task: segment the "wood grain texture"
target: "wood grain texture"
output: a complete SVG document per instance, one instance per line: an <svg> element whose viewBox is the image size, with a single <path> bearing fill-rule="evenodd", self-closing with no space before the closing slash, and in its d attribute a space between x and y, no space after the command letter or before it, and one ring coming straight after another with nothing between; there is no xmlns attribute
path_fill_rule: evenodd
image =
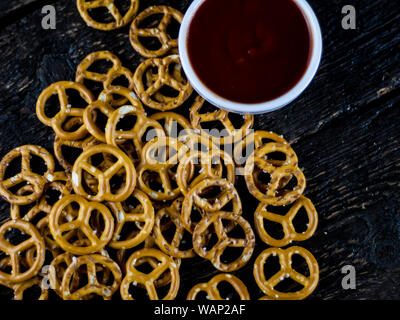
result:
<svg viewBox="0 0 400 320"><path fill-rule="evenodd" d="M324 38L324 52L321 66L315 79L301 97L282 110L256 117L255 128L275 131L283 135L292 143L308 181L306 195L312 199L319 213L320 221L316 235L301 245L313 252L320 264L321 280L311 299L400 299L400 132L398 122L400 118L400 7L397 1L385 0L367 1L309 1L320 20ZM0 111L0 158L16 146L29 143L38 144L52 150L53 135L51 130L40 123L35 116L35 101L42 90L55 81L73 79L76 66L90 52L105 49L117 54L128 68L134 70L142 59L130 47L127 28L110 32L102 32L87 27L80 17L73 1L53 1L57 11L57 30L42 30L39 0L8 1L0 6L4 20L0 33ZM179 298L183 298L194 284L205 281L217 272L206 262L196 258L181 268L182 283ZM267 247L260 243L250 263L235 274L246 283L253 299L262 295L252 277L252 265L258 252ZM357 30L343 30L341 26L341 7L352 3L357 9ZM357 272L357 290L343 290L341 286L341 266L353 264ZM190 0L141 0L141 10L153 4L166 4L183 11L189 6ZM244 216L251 221L257 201L248 194L243 199L246 209ZM0 200L0 221L9 216L8 204ZM12 12L18 12L18 19L12 18ZM179 109L186 114L187 105Z"/></svg>

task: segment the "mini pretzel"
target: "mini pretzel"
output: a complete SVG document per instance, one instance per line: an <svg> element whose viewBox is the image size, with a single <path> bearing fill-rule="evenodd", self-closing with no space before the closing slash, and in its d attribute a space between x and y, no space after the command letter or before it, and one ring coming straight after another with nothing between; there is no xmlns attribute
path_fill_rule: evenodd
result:
<svg viewBox="0 0 400 320"><path fill-rule="evenodd" d="M188 149L185 145L174 138L166 137L156 137L145 145L142 150L141 157L142 161L138 168L138 183L142 191L144 191L152 200L174 200L180 193L179 187L173 187L173 180L176 180L175 174L170 170L177 164ZM156 179L162 186L164 190L153 190L146 175L150 175L150 178ZM156 176L157 178L151 177Z"/></svg>
<svg viewBox="0 0 400 320"><path fill-rule="evenodd" d="M132 209L128 208L124 203L116 202L110 202L106 204L111 210L116 220L115 229L112 240L109 245L111 247L115 249L123 249L135 247L146 239L152 231L154 223L154 210L151 202L146 195L146 194L139 190L135 190L132 196L138 200L141 205ZM123 227L126 222L138 222L142 223L140 231L134 234L129 235L126 239L120 239Z"/></svg>
<svg viewBox="0 0 400 320"><path fill-rule="evenodd" d="M159 122L160 123L164 123L163 126L166 135L170 137L177 138L181 131L177 129L179 125L183 130L190 130L191 126L187 119L183 116L177 113L171 112L160 112L152 115L150 118Z"/></svg>
<svg viewBox="0 0 400 320"><path fill-rule="evenodd" d="M61 286L61 290L63 294L63 298L67 300L82 300L94 294L102 297L106 300L110 300L113 294L117 291L122 279L122 273L117 263L105 256L97 254L92 254L78 257L69 265L64 274ZM71 280L78 271L80 266L86 265L87 271L88 283L84 286L74 290L70 287ZM110 285L106 285L99 281L97 271L96 265L100 265L102 269L110 270L114 277L114 282Z"/></svg>
<svg viewBox="0 0 400 320"><path fill-rule="evenodd" d="M213 277L209 282L205 283L200 283L194 286L188 293L187 300L195 300L198 293L202 291L206 292L208 299L213 300L226 300L221 297L220 293L217 286L222 282L228 282L233 288L235 292L239 295L241 300L250 300L250 296L246 287L244 283L240 279L233 275L229 274L220 274Z"/></svg>
<svg viewBox="0 0 400 320"><path fill-rule="evenodd" d="M183 194L186 195L191 187L193 187L205 179L212 178L219 179L224 178L234 184L236 176L235 166L231 157L225 152L219 149L211 152L192 151L186 154L179 163L177 171L177 182L180 189ZM193 166L193 163L199 164L201 168L198 174L190 181L193 177L191 166ZM223 172L222 163L226 166L226 178L222 176ZM217 171L212 165L219 165Z"/></svg>
<svg viewBox="0 0 400 320"><path fill-rule="evenodd" d="M40 271L45 259L45 245L44 241L34 226L28 222L21 220L10 220L2 225L0 228L0 251L6 253L10 258L11 270L12 268L11 274L0 270L0 282L17 283L25 281L35 276ZM25 271L21 272L21 261L20 254L33 247L36 249L36 258L33 264ZM12 245L5 237L6 232L10 229L17 229L31 237L17 245Z"/></svg>
<svg viewBox="0 0 400 320"><path fill-rule="evenodd" d="M41 293L37 300L48 300L49 293L48 289L44 284L43 279L40 277L35 277L33 278L21 283L19 283L13 286L14 294L14 300L23 300L24 292L34 286L36 286L40 287Z"/></svg>
<svg viewBox="0 0 400 320"><path fill-rule="evenodd" d="M170 110L178 107L184 103L189 97L193 91L193 89L188 81L183 82L178 80L172 75L169 72L169 65L172 63L180 64L179 55L171 55L161 59L148 59L138 66L135 72L134 78L135 90L144 104L153 109L164 111ZM174 99L167 101L158 101L151 98L164 86L168 86L179 92L179 95ZM143 78L149 68L154 68L158 67L158 72L156 80L147 89L143 82Z"/></svg>
<svg viewBox="0 0 400 320"><path fill-rule="evenodd" d="M178 198L180 199L175 200L171 206L163 209L159 210L156 215L154 229L154 237L157 244L162 251L167 254L173 257L178 258L191 258L195 256L193 249L180 250L180 246L182 242L185 229L180 220L181 220L180 214L183 198ZM162 230L161 221L167 217L175 226L175 231L171 241L168 241L165 237Z"/></svg>
<svg viewBox="0 0 400 320"><path fill-rule="evenodd" d="M100 250L111 240L114 229L114 220L108 208L102 204L97 202L87 202L84 198L77 195L69 195L64 197L53 206L49 219L49 226L51 233L61 248L69 252L80 255L93 253ZM89 239L90 245L84 247L76 246L70 243L69 239L65 237L64 233L73 230L79 230ZM77 217L71 221L63 222L65 209L73 203L77 203L79 206L79 211ZM103 230L93 230L90 224L90 219L94 211L96 211L103 216L104 224ZM99 236L95 233L102 232Z"/></svg>
<svg viewBox="0 0 400 320"><path fill-rule="evenodd" d="M107 104L113 107L117 107L123 104L131 105L135 107L144 111L143 105L135 93L131 90L127 88L119 86L112 86L103 90L99 95L98 99ZM114 95L122 97L119 99L115 100Z"/></svg>
<svg viewBox="0 0 400 320"><path fill-rule="evenodd" d="M39 146L30 145L26 145L14 149L4 156L0 163L0 195L7 201L12 204L24 205L29 204L39 199L42 194L44 186L47 182L53 178L52 174L54 173L55 164L52 155L43 148ZM34 172L31 167L30 160L32 155L39 157L46 163L47 170L42 176ZM12 161L21 156L21 172L10 178L5 179L5 176L7 168ZM33 188L33 192L27 195L18 195L9 190L13 187L24 182L29 183Z"/></svg>
<svg viewBox="0 0 400 320"><path fill-rule="evenodd" d="M200 96L197 96L194 103L190 109L190 119L192 127L199 130L208 137L212 139L216 143L221 145L226 144L234 143L244 138L248 134L249 130L253 127L254 119L253 115L247 114L243 116L244 120L243 125L239 128L235 128L228 116L229 112L223 109L219 109L213 112L204 113L200 113L200 111L203 106L206 100ZM211 122L215 121L219 121L224 127L228 136L218 137L211 135L204 130L201 123Z"/></svg>
<svg viewBox="0 0 400 320"><path fill-rule="evenodd" d="M251 194L260 201L271 205L280 206L289 204L298 199L305 189L306 181L303 173L297 166L298 160L296 155L289 145L277 143L269 143L255 150L251 156L247 159L245 169L245 178L248 189ZM271 176L270 182L264 192L259 189L256 182L255 182L253 173L256 166ZM268 154L274 152L281 152L286 154L286 159L283 165L276 167L266 158ZM282 185L286 185L288 176L297 178L297 185L291 190L282 189Z"/></svg>
<svg viewBox="0 0 400 320"><path fill-rule="evenodd" d="M152 138L165 136L164 132L161 126L157 121L147 118L145 112L133 106L126 105L116 110L111 114L107 123L105 134L107 143L116 146L120 146L121 142L132 141L134 151L134 154L139 156L139 159L135 159L133 155L132 160L140 160L140 156L143 145L143 138L148 129L152 129ZM120 120L128 115L132 115L136 117L136 121L130 130L118 130L118 125Z"/></svg>
<svg viewBox="0 0 400 320"><path fill-rule="evenodd" d="M20 205L12 204L10 208L10 214L12 219L22 219L26 221L31 222L42 212L46 214L46 215L50 214L51 209L51 205L47 202L47 191L52 189L60 192L60 197L69 194L72 190L72 185L69 177L66 173L61 171L62 172L56 172L49 176L51 182L47 183L44 187L42 195L36 202L36 204L32 207L23 215L22 214ZM26 192L31 194L34 190L32 185L26 185L16 192L18 195L22 195Z"/></svg>
<svg viewBox="0 0 400 320"><path fill-rule="evenodd" d="M193 233L193 247L195 252L200 256L208 260L219 270L225 272L231 272L239 269L245 265L250 259L255 246L255 237L252 229L249 223L245 219L238 215L234 215L230 212L219 212L206 215L196 226ZM223 224L222 220L230 220L244 231L245 239L232 238L228 236L226 228ZM234 261L229 263L223 263L221 260L224 250L228 247L244 248L241 256ZM213 225L215 234L217 235L218 239L217 243L209 250L205 247L208 237L209 227Z"/></svg>
<svg viewBox="0 0 400 320"><path fill-rule="evenodd" d="M267 244L274 247L282 247L287 245L293 241L304 241L310 238L314 233L317 227L318 219L318 215L314 206L310 200L303 196L300 197L292 206L286 215L275 214L275 213L268 211L268 204L260 203L255 212L254 218L255 220L255 226L258 234L262 240ZM301 234L297 232L293 224L293 220L299 212L301 208L305 209L308 217L307 230ZM269 235L264 226L264 219L278 223L283 227L284 237L281 239L276 239Z"/></svg>
<svg viewBox="0 0 400 320"><path fill-rule="evenodd" d="M115 202L126 200L133 191L136 184L136 171L134 166L128 156L116 147L103 144L90 147L81 154L75 162L72 172L72 179L74 191L78 194L94 201L117 201ZM115 157L118 160L110 167L104 171L101 170L90 163L90 158L98 153L109 154ZM84 170L96 178L98 181L98 193L93 196L89 195L82 185L82 178ZM125 169L125 183L123 187L115 193L112 192L110 184L110 179L122 169Z"/></svg>
<svg viewBox="0 0 400 320"><path fill-rule="evenodd" d="M104 128L99 128L96 122L95 115L96 115L95 111L97 110L103 114L108 118L109 118L114 111L114 109L105 103L100 100L96 100L96 101L90 104L85 110L83 116L83 120L85 124L87 131L99 141L106 143L106 139L105 135Z"/></svg>
<svg viewBox="0 0 400 320"><path fill-rule="evenodd" d="M265 144L265 139L268 142L275 142L285 144L289 143L281 136L273 132L269 131L258 130L251 133L242 139L243 140L238 141L234 148L234 159L237 165L244 165L249 155L255 150L261 147ZM250 150L247 150L248 152L247 156L243 157L242 154L244 149L249 148L250 144ZM283 162L279 163L275 160L270 159L271 163L278 165L282 165Z"/></svg>
<svg viewBox="0 0 400 320"><path fill-rule="evenodd" d="M68 117L82 117L86 105L81 108L72 107L67 96L66 90L69 89L77 91L84 100L89 104L93 102L94 98L91 92L86 87L79 83L68 81L61 81L51 85L42 92L39 97L36 104L36 112L40 121L47 126L51 126L55 132L60 138L68 140L78 140L85 137L87 133L86 127L82 124L79 128L72 132L65 131L63 126ZM60 110L56 115L51 118L47 117L45 110L46 103L53 94L57 94L60 105Z"/></svg>
<svg viewBox="0 0 400 320"><path fill-rule="evenodd" d="M129 288L131 284L134 285L140 284L144 285L150 299L155 300L159 300L155 283L168 269L171 277L170 289L163 299L164 300L171 300L175 298L178 292L180 281L178 267L172 258L158 250L154 249L142 249L133 253L128 260L126 265L127 273L125 277L122 281L120 290L122 299L127 300L133 300L129 293ZM147 274L138 271L135 267L139 260L148 257L153 258L160 262L154 270Z"/></svg>
<svg viewBox="0 0 400 320"><path fill-rule="evenodd" d="M309 251L301 247L294 246L286 249L274 248L269 248L263 251L257 258L254 265L254 276L258 286L266 295L272 299L281 300L294 300L303 299L310 295L313 292L317 285L319 277L319 269L317 261ZM281 268L275 275L268 279L265 278L264 269L264 265L266 261L271 255L278 255ZM295 292L281 292L276 290L275 288L281 281L289 277L304 287L300 290ZM292 257L295 253L304 258L309 269L309 277L304 276L296 271L291 267Z"/></svg>
<svg viewBox="0 0 400 320"><path fill-rule="evenodd" d="M132 0L129 8L127 12L123 16L117 7L114 3L114 0L96 0L92 1L86 0L77 0L77 7L80 14L82 18L88 26L99 30L108 31L120 28L128 24L136 14L138 10L139 6L139 0ZM90 12L91 9L99 8L104 6L112 16L115 21L108 23L102 23L95 20L91 17Z"/></svg>
<svg viewBox="0 0 400 320"><path fill-rule="evenodd" d="M171 7L165 6L151 6L144 10L136 17L132 23L130 31L130 41L133 48L143 56L147 58L154 58L163 56L178 46L177 39L171 39L170 35L168 35L167 30L169 23L173 17L177 22L181 23L183 18L183 14ZM163 17L161 21L157 26L150 28L140 28L140 23L152 15L156 15L158 14L163 14ZM140 41L140 37L150 37L157 38L161 44L161 48L157 50L151 50L146 48Z"/></svg>
<svg viewBox="0 0 400 320"><path fill-rule="evenodd" d="M187 231L193 232L194 224L191 217L193 209L200 209L200 213L204 216L204 212L210 213L214 213L223 209L223 207L232 201L232 215L240 215L242 212L242 206L239 195L232 183L224 179L205 179L190 189L186 196L182 205L181 218L183 224ZM214 198L210 199L207 199L201 196L206 190L212 187L220 187L222 190L220 194Z"/></svg>

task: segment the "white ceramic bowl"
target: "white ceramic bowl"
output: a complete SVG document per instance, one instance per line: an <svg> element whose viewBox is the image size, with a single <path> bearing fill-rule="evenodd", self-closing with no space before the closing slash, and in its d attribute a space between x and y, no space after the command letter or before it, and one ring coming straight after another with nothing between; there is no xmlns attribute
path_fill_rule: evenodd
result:
<svg viewBox="0 0 400 320"><path fill-rule="evenodd" d="M313 47L309 64L303 76L291 90L279 97L275 99L260 103L249 104L236 102L228 100L218 95L212 91L199 79L192 66L188 56L187 43L188 31L193 18L199 8L206 0L194 0L185 15L180 28L178 44L180 57L183 68L190 83L197 92L210 103L218 107L231 111L239 113L251 113L255 114L264 113L276 110L283 107L291 102L299 96L306 88L310 83L315 75L319 66L322 54L322 39L321 30L316 15L308 3L304 0L293 0L302 11L307 21L311 34Z"/></svg>

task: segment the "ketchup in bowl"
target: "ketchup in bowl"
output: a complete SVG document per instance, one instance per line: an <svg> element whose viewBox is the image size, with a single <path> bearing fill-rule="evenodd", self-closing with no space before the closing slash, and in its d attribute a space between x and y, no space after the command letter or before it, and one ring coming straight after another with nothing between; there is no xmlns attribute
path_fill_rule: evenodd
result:
<svg viewBox="0 0 400 320"><path fill-rule="evenodd" d="M313 45L310 30L306 19L302 11L293 0L206 0L198 9L189 26L187 40L187 50L190 63L194 71L202 83L210 90L225 99L239 103L254 104L276 99L291 90L300 80L306 71L310 60Z"/></svg>

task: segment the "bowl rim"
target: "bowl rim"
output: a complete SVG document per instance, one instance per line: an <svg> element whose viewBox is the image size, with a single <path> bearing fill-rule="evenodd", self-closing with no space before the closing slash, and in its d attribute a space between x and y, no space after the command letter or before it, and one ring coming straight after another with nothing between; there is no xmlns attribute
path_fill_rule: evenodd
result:
<svg viewBox="0 0 400 320"><path fill-rule="evenodd" d="M184 71L190 83L197 93L213 105L229 111L240 113L248 113L257 114L270 112L282 108L294 100L308 87L315 75L319 67L322 55L322 38L321 29L317 18L313 10L306 0L293 0L298 6L305 17L310 30L313 45L312 49L311 58L306 71L294 87L287 92L277 98L265 102L249 104L232 101L220 96L209 89L198 77L192 66L188 55L187 44L188 31L192 20L197 11L206 0L194 0L186 12L182 21L178 38L178 46L181 63Z"/></svg>

